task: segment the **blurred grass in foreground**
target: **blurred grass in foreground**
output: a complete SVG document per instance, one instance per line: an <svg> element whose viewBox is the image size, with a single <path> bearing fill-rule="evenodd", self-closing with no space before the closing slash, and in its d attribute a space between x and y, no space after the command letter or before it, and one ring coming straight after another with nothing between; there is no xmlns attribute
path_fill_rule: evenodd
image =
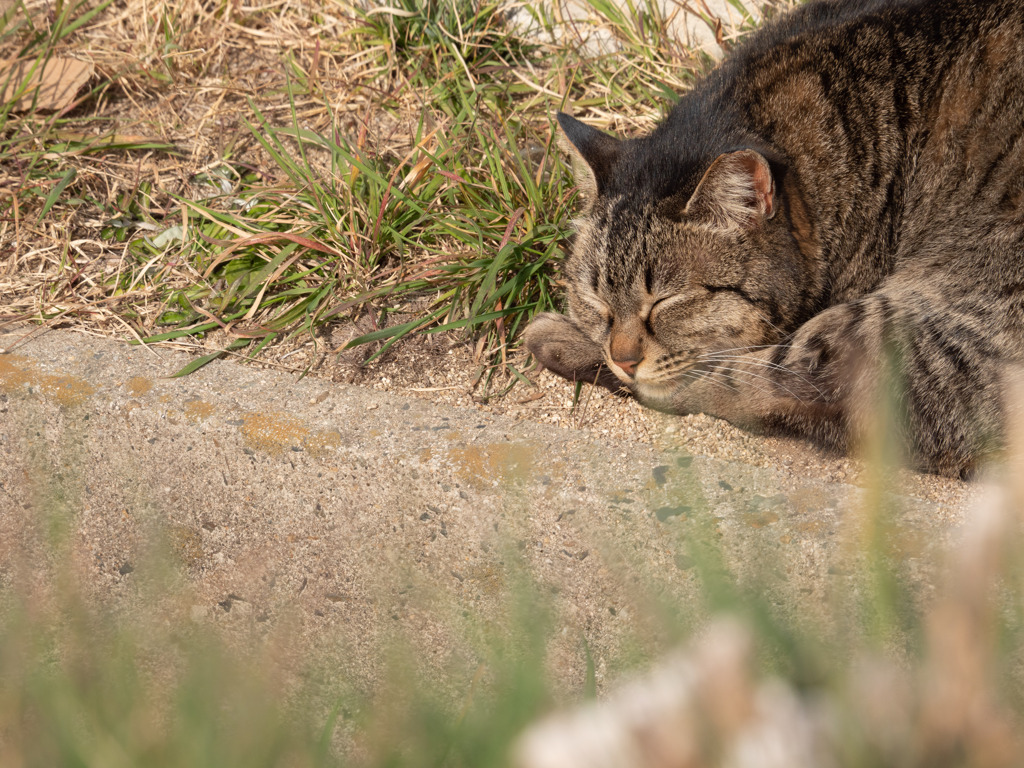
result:
<svg viewBox="0 0 1024 768"><path fill-rule="evenodd" d="M1024 575L1020 488L1010 486L978 506L943 563L934 563L934 592L910 576L911 565L895 540L899 509L868 488L866 506L846 532L852 571L822 604L804 605L779 560L746 564L741 575L726 562L726 542L699 498L685 498L694 511L680 543L691 559L702 599L691 605L667 604L658 596L673 593L656 579L630 587L639 597L632 609L648 613L639 624L656 628L633 652L632 667L661 656L666 638L679 638L688 650L676 651L623 693L611 683L605 700L536 727L522 747L517 741L522 729L568 701L564 682L553 678L546 655L556 634L542 586L531 583L524 562L515 563L499 626L475 616L434 615L473 649L474 657L440 669L406 650L399 630L392 649L380 649L380 675L368 689L344 680L317 658L296 663L284 630L240 639L189 619L187 586L165 560L133 574L141 600L114 611L102 594L86 595L70 567L70 526L78 513L77 501L50 481L49 500L40 504L47 544L25 562L14 559L0 575L0 765L21 766L473 766L670 768L674 766L920 766L1007 767L1021 762L1024 718ZM594 695L593 667L574 687L584 699Z"/></svg>
<svg viewBox="0 0 1024 768"><path fill-rule="evenodd" d="M370 689L342 679L327 661L295 652L303 641L275 628L217 626L194 615L195 607L174 552L155 542L132 574L131 597L105 595L74 575L71 526L79 511L77 503L50 482L51 498L39 512L43 522L0 574L0 766L202 767L315 766L499 766L519 731L548 705L543 648L549 629L537 595L525 587L510 596L508 610L512 624L481 633L472 616L459 625L479 651L471 666L454 660L442 673L450 678L444 687L462 692L450 699L429 682L439 673L416 662L400 631L380 653L382 673Z"/></svg>

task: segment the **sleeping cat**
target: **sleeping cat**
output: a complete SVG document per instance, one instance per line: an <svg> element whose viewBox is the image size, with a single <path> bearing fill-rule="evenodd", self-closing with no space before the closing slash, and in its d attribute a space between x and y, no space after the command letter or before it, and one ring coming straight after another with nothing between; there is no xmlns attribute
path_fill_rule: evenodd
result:
<svg viewBox="0 0 1024 768"><path fill-rule="evenodd" d="M679 102L650 136L620 141L565 114L558 115L586 206L567 265L569 314L540 314L526 330L525 343L539 363L566 378L626 389L646 405L675 413L704 412L756 431L800 435L840 451L853 448L872 425L882 387L895 386L907 453L920 469L953 476L968 475L1001 441L1006 376L1024 357L1024 5L1014 0L814 0L758 30Z"/></svg>

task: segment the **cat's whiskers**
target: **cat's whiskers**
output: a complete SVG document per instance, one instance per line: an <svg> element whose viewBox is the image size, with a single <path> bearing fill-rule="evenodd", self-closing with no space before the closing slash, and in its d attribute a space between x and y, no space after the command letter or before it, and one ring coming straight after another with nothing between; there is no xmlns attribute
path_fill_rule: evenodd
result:
<svg viewBox="0 0 1024 768"><path fill-rule="evenodd" d="M732 381L727 377L723 379L710 376L708 371L693 370L685 372L685 377L694 383L704 381L720 386L735 392L740 392L738 384Z"/></svg>
<svg viewBox="0 0 1024 768"><path fill-rule="evenodd" d="M740 358L765 365L773 366L791 373L795 376L801 375L786 366L766 360L749 357L753 353L781 348L779 344L772 344L770 345L761 345L723 349L703 353L697 357L702 360L720 356L724 359L740 359Z"/></svg>
<svg viewBox="0 0 1024 768"><path fill-rule="evenodd" d="M769 377L760 375L751 371L738 368L724 367L711 370L717 370L732 377L737 380L739 375L744 375L762 381L766 382L783 390L799 402L804 402L804 398L784 385ZM747 383L751 388L756 390L763 394L771 395L772 391L770 387L764 387L751 383Z"/></svg>
<svg viewBox="0 0 1024 768"><path fill-rule="evenodd" d="M825 393L809 378L785 366L767 361L752 359L742 356L725 356L720 353L708 353L700 357L700 360L715 363L729 363L738 362L747 365L787 374L800 382L814 389L821 398L826 398ZM781 387L786 389L782 382L774 381Z"/></svg>
<svg viewBox="0 0 1024 768"><path fill-rule="evenodd" d="M672 365L662 364L655 373L638 380L638 386L647 389L665 389L667 384L671 387L685 381L692 383L702 381L731 390L733 392L740 392L743 385L761 394L770 395L771 391L769 387L760 386L750 381L741 381L740 374L767 382L773 382L769 378L750 371L734 368L720 361L709 367L701 365L702 359L685 358L671 361ZM794 398L800 399L795 393L789 392Z"/></svg>
<svg viewBox="0 0 1024 768"><path fill-rule="evenodd" d="M671 377L660 377L656 379L638 379L636 383L636 394L649 404L660 403L662 407L672 409L675 397L679 391L697 383L704 378L702 372L695 370L685 370L679 375ZM731 381L712 378L708 379L709 383L722 388L734 394L739 392L739 387Z"/></svg>
<svg viewBox="0 0 1024 768"><path fill-rule="evenodd" d="M696 359L691 358L681 362L681 366L662 366L658 371L659 376L648 378L645 383L652 383L656 381L688 379L692 381L700 379L721 384L723 378L741 384L740 375L748 377L744 384L761 394L768 395L772 393L771 387L760 386L753 383L750 379L756 379L778 387L799 402L804 402L804 398L781 382L750 370L734 366L733 362L739 362L773 370L773 364L763 361L753 360L740 356L719 356L709 353L700 356ZM806 382L823 397L825 395L811 382ZM775 365L774 367L792 374L788 369ZM739 387L729 384L737 392ZM797 374L793 374L796 378L802 378Z"/></svg>
<svg viewBox="0 0 1024 768"><path fill-rule="evenodd" d="M773 349L779 346L779 344L766 344L762 345L753 345L719 349L712 352L702 353L702 355L707 354L734 353L741 354L752 353L765 350Z"/></svg>
<svg viewBox="0 0 1024 768"><path fill-rule="evenodd" d="M636 380L636 385L640 388L648 390L651 395L655 394L649 390L659 390L661 394L667 394L677 389L681 378L696 380L699 376L699 371L694 370L695 364L692 358L685 358L678 360L672 360L668 365L662 357L657 367L642 369Z"/></svg>
<svg viewBox="0 0 1024 768"><path fill-rule="evenodd" d="M781 338L785 339L789 334L780 328L762 311L758 307L751 305L750 309L764 322L773 330L780 334Z"/></svg>
<svg viewBox="0 0 1024 768"><path fill-rule="evenodd" d="M690 371L698 367L695 361L691 358L683 358L683 359L664 362L655 370L653 375L647 375L652 380L662 381L669 380L674 380L681 375Z"/></svg>

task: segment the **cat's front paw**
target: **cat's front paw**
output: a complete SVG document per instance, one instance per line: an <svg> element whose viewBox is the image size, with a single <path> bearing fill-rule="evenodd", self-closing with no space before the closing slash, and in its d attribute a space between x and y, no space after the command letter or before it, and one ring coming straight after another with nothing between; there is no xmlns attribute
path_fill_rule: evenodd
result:
<svg viewBox="0 0 1024 768"><path fill-rule="evenodd" d="M553 313L542 313L533 319L525 331L524 340L529 351L541 365L569 381L581 381L598 384L614 391L621 391L624 386L604 364L601 347L586 336L564 315Z"/></svg>

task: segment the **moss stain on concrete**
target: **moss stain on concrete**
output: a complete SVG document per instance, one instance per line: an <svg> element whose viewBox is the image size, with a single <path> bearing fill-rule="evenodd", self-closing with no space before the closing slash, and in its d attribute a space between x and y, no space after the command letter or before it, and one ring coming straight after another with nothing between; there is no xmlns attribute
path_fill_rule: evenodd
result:
<svg viewBox="0 0 1024 768"><path fill-rule="evenodd" d="M34 362L23 356L12 354L0 355L0 389L9 394L16 394L25 387L37 390L46 398L55 401L62 406L70 408L82 404L96 392L95 388L83 379L74 376L50 374L40 370Z"/></svg>
<svg viewBox="0 0 1024 768"><path fill-rule="evenodd" d="M153 381L148 378L140 376L130 378L126 383L125 387L130 396L134 398L139 398L149 393L153 386Z"/></svg>
<svg viewBox="0 0 1024 768"><path fill-rule="evenodd" d="M318 431L310 433L304 442L304 446L312 455L317 456L323 455L328 450L333 450L339 447L342 442L342 435L336 430L331 430L327 431Z"/></svg>
<svg viewBox="0 0 1024 768"><path fill-rule="evenodd" d="M336 430L321 431L309 429L302 420L286 413L272 412L252 412L242 415L242 424L239 429L249 447L271 453L282 452L291 449L300 448L308 451L314 455L320 455L330 449L335 449L341 445L342 439L341 434Z"/></svg>
<svg viewBox="0 0 1024 768"><path fill-rule="evenodd" d="M214 414L216 409L214 405L196 398L185 402L183 405L183 412L185 417L191 421L196 422L202 421L209 418Z"/></svg>
<svg viewBox="0 0 1024 768"><path fill-rule="evenodd" d="M167 531L168 542L172 550L187 567L197 567L204 561L204 550L201 536L198 531L189 526L180 524L172 524Z"/></svg>
<svg viewBox="0 0 1024 768"><path fill-rule="evenodd" d="M462 480L478 487L492 487L495 483L502 485L512 482L528 480L534 473L534 457L538 447L528 443L492 443L484 445L455 446L450 448L447 453L449 461L455 468Z"/></svg>
<svg viewBox="0 0 1024 768"><path fill-rule="evenodd" d="M301 420L288 414L269 412L250 412L242 416L242 424L239 428L249 447L269 452L278 452L302 445L309 432Z"/></svg>

